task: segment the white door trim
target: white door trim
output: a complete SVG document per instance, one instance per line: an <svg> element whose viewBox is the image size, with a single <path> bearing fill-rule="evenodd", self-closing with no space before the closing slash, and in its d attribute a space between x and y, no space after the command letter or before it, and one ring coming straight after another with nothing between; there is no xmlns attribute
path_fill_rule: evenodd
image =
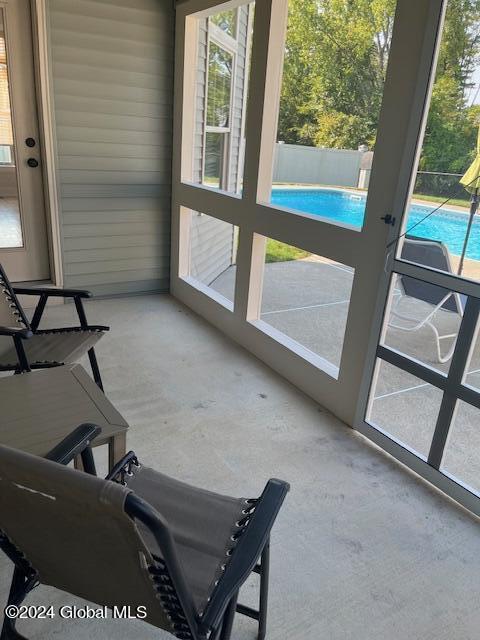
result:
<svg viewBox="0 0 480 640"><path fill-rule="evenodd" d="M64 282L62 252L59 190L58 186L56 133L52 83L47 0L31 0L32 26L35 73L38 110L39 128L41 140L41 153L43 173L45 204L51 278L52 284L61 288Z"/></svg>

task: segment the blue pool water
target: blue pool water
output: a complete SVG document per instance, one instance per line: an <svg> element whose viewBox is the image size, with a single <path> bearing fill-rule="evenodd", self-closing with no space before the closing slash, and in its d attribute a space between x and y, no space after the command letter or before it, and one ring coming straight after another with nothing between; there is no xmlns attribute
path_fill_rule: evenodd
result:
<svg viewBox="0 0 480 640"><path fill-rule="evenodd" d="M335 222L344 223L362 228L365 211L366 197L346 191L330 189L280 189L274 188L272 192L272 204L324 217ZM468 221L468 215L448 208L442 208L412 230L412 235L439 240L446 244L453 255L460 255L462 250ZM480 260L480 216L476 216L472 228L466 256L471 259ZM407 229L420 220L435 208L427 205L414 205L410 206L407 223Z"/></svg>

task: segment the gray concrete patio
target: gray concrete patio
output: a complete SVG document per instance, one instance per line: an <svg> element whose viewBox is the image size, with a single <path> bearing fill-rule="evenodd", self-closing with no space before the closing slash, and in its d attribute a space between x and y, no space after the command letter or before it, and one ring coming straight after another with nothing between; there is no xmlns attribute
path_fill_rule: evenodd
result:
<svg viewBox="0 0 480 640"><path fill-rule="evenodd" d="M348 267L317 258L265 264L261 319L338 367L340 362L354 270ZM402 442L427 458L442 397L439 390L386 363L380 363L375 388L370 420ZM480 493L480 411L473 407L461 404L445 452L444 469ZM437 357L434 335L431 329L427 326L411 332L388 327L384 343L446 373L451 362L440 364ZM395 301L399 312L421 320L432 311L432 306L412 298L398 300L399 286L395 283ZM457 334L461 319L460 315L441 309L433 320L441 334ZM213 289L233 301L236 267L232 266L210 285ZM480 347L477 343L474 348L466 380L470 385L480 387ZM448 338L442 341L442 355L448 352L453 340ZM398 321L394 322L408 328L414 326L415 322Z"/></svg>
<svg viewBox="0 0 480 640"><path fill-rule="evenodd" d="M316 259L291 261L265 264L263 293L261 311L261 319L280 331L338 367L340 362L349 303L354 272L350 267ZM232 266L220 275L210 286L229 300L233 301L235 283L236 267ZM330 336L325 340L326 335Z"/></svg>
<svg viewBox="0 0 480 640"><path fill-rule="evenodd" d="M287 479L293 487L274 531L269 640L412 640L477 640L480 621L477 559L480 554L479 521L430 488L187 309L167 295L90 302L87 311L92 322L111 324L112 330L97 347L108 396L131 424L127 443L146 464L187 481L233 494L256 494L270 475ZM19 630L32 639L134 638L140 640L169 637L142 623L123 621L64 621L57 619L19 624ZM29 603L81 604L75 597L41 586L30 595ZM233 640L254 640L254 624L240 618L236 623ZM73 315L71 306L49 309L49 320L63 324ZM11 566L2 556L0 597L4 603ZM253 579L241 597L251 603L256 592ZM100 457L105 467L105 452Z"/></svg>

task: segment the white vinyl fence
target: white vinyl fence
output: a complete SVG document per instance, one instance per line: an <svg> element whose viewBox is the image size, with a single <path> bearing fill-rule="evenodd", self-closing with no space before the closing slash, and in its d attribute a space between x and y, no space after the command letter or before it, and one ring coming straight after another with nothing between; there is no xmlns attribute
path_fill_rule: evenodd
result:
<svg viewBox="0 0 480 640"><path fill-rule="evenodd" d="M277 143L276 147L273 182L325 185L368 189L373 152L356 150L329 149ZM191 226L191 244L190 249L191 275L205 284L211 285L219 275L232 265L234 252L234 231L231 225L204 214L193 214Z"/></svg>
<svg viewBox="0 0 480 640"><path fill-rule="evenodd" d="M349 150L321 148L277 143L276 147L273 182L312 184L367 188L371 164L372 152L360 150Z"/></svg>

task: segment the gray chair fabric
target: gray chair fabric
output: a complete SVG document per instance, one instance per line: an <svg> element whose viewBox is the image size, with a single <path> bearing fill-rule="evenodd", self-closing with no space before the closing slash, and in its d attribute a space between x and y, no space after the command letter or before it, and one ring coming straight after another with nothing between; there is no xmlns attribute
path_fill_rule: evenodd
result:
<svg viewBox="0 0 480 640"><path fill-rule="evenodd" d="M83 329L75 331L70 330L39 331L23 343L27 359L31 365L49 362L51 363L68 364L74 363L99 341L103 335L103 331L93 329L89 330ZM16 351L12 346L12 340L4 338L0 345L0 366L11 367L17 365L18 360ZM2 353L1 347L2 343L6 347Z"/></svg>
<svg viewBox="0 0 480 640"><path fill-rule="evenodd" d="M448 273L452 273L447 247L442 242L413 236L407 236L404 242L401 255L402 259L418 264L440 270ZM402 275L401 282L406 295L436 306L451 292L442 287L418 280L408 276ZM463 313L466 302L466 296L456 296L452 295L443 303L442 308L459 314Z"/></svg>
<svg viewBox="0 0 480 640"><path fill-rule="evenodd" d="M234 545L231 537L240 530L237 524L246 516L242 513L246 506L246 500L228 497L188 485L143 466L139 467L133 466L132 470L133 476L127 478L127 486L156 509L167 521L176 543L183 570L198 613L204 609L217 580L221 577L223 567L227 562ZM153 553L157 545L150 536L146 538L148 546Z"/></svg>
<svg viewBox="0 0 480 640"><path fill-rule="evenodd" d="M185 582L192 596L197 614L203 610L227 564L236 542L235 536L243 527L244 511L252 508L246 500L232 498L193 487L145 467L134 465L129 472L127 485L101 479L11 448L0 446L0 529L39 575L40 582L63 590L103 606L126 605L147 607L147 622L172 632L172 627L149 571L162 556L155 539L142 524L136 525L124 512L126 496L132 492L153 506L167 524L174 540Z"/></svg>
<svg viewBox="0 0 480 640"><path fill-rule="evenodd" d="M0 528L8 538L24 555L29 564L37 571L41 582L71 593L101 606L146 606L147 622L171 632L172 628L155 590L148 568L154 561L135 524L124 512L125 499L131 490L117 483L104 480L16 450L0 446Z"/></svg>

